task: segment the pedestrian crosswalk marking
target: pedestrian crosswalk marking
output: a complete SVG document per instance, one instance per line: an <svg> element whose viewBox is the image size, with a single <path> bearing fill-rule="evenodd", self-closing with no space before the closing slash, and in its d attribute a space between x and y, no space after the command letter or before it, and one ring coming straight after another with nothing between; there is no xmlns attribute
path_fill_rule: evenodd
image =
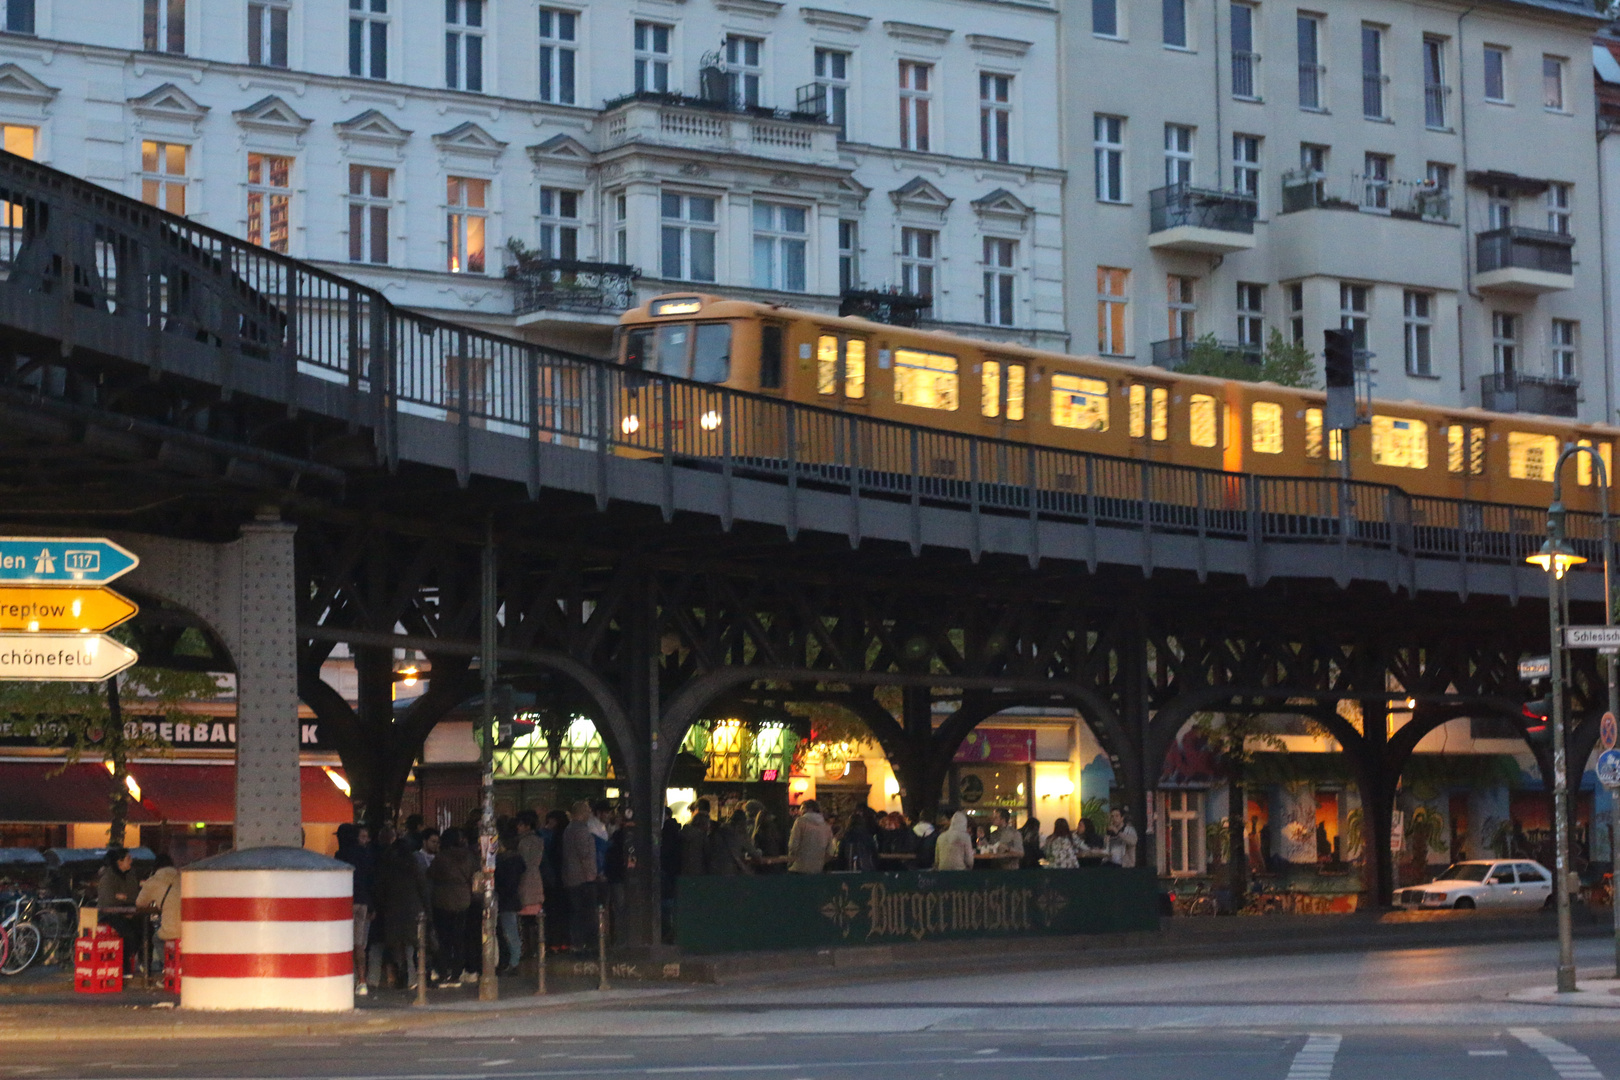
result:
<svg viewBox="0 0 1620 1080"><path fill-rule="evenodd" d="M1311 1034L1304 1045L1295 1055L1286 1080L1329 1080L1340 1045L1342 1036L1335 1034Z"/></svg>
<svg viewBox="0 0 1620 1080"><path fill-rule="evenodd" d="M1605 1080L1587 1056L1564 1043L1548 1036L1533 1028L1510 1028L1509 1033L1545 1058L1562 1080Z"/></svg>

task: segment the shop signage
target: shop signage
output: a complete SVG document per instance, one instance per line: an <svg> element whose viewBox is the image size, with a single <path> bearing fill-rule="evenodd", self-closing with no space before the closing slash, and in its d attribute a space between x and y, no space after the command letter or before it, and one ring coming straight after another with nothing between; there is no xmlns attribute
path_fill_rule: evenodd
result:
<svg viewBox="0 0 1620 1080"><path fill-rule="evenodd" d="M139 658L136 653L111 637L98 634L38 634L0 635L0 680L39 681L71 681L84 682L104 680L134 665Z"/></svg>
<svg viewBox="0 0 1620 1080"><path fill-rule="evenodd" d="M81 632L102 633L126 621L139 611L135 604L110 588L80 587L26 587L0 587L0 632Z"/></svg>
<svg viewBox="0 0 1620 1080"><path fill-rule="evenodd" d="M128 720L125 725L126 736L132 738L142 735L159 739L177 749L236 749L237 725L233 718L200 716L181 722L146 720ZM0 746L31 747L60 745L52 741L49 727L39 739L13 735L8 724L0 723ZM301 748L305 750L323 750L318 721L303 721L299 724ZM100 742L99 734L90 741Z"/></svg>
<svg viewBox="0 0 1620 1080"><path fill-rule="evenodd" d="M139 558L113 541L99 538L56 539L32 537L0 537L0 584L36 584L83 585L106 584L136 568Z"/></svg>
<svg viewBox="0 0 1620 1080"><path fill-rule="evenodd" d="M999 763L1027 763L1035 760L1036 742L1036 729L987 728L970 732L959 747L954 759L958 763L992 762Z"/></svg>
<svg viewBox="0 0 1620 1080"><path fill-rule="evenodd" d="M1158 929L1158 879L1150 868L1085 867L1073 870L932 872L818 875L773 875L683 878L677 901L677 945L696 954L773 949L897 944L907 942L1107 933Z"/></svg>
<svg viewBox="0 0 1620 1080"><path fill-rule="evenodd" d="M1521 660L1518 665L1519 678L1524 681L1533 681L1550 677L1551 667L1550 657L1544 656Z"/></svg>

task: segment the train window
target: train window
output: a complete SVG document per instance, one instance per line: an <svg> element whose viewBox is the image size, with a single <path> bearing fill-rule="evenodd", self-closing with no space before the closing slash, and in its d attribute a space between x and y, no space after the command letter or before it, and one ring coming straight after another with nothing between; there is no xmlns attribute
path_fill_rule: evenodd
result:
<svg viewBox="0 0 1620 1080"><path fill-rule="evenodd" d="M761 326L761 341L759 362L760 384L763 389L780 389L782 385L783 346L784 342L783 327L776 324L766 323Z"/></svg>
<svg viewBox="0 0 1620 1080"><path fill-rule="evenodd" d="M1001 410L1001 365L999 361L988 360L983 363L981 371L981 414L985 417L992 418L999 417Z"/></svg>
<svg viewBox="0 0 1620 1080"><path fill-rule="evenodd" d="M1580 486L1590 486L1595 482L1594 477L1595 471L1590 454L1577 454L1577 478ZM1611 487L1616 482L1612 469L1611 446L1608 442L1597 442L1596 448L1603 463L1605 476ZM1590 447L1594 445L1590 439L1580 439L1577 444L1583 447Z"/></svg>
<svg viewBox="0 0 1620 1080"><path fill-rule="evenodd" d="M692 329L691 324L668 324L657 327L655 350L649 369L667 375L685 377L689 374L688 365L688 352Z"/></svg>
<svg viewBox="0 0 1620 1080"><path fill-rule="evenodd" d="M1559 450L1557 436L1523 432L1508 432L1509 474L1510 478L1549 482L1553 479L1552 473Z"/></svg>
<svg viewBox="0 0 1620 1080"><path fill-rule="evenodd" d="M958 408L958 361L954 356L897 348L894 353L894 394L896 403L915 407L953 411Z"/></svg>
<svg viewBox="0 0 1620 1080"><path fill-rule="evenodd" d="M1189 436L1191 444L1198 447L1214 447L1217 443L1217 418L1216 403L1213 396L1202 394L1192 394L1189 400Z"/></svg>
<svg viewBox="0 0 1620 1080"><path fill-rule="evenodd" d="M1282 418L1282 406L1276 403L1266 402L1254 402L1251 407L1251 447L1255 453L1279 454L1283 452L1284 445Z"/></svg>
<svg viewBox="0 0 1620 1080"><path fill-rule="evenodd" d="M822 395L832 395L837 393L838 371L838 342L835 336L823 335L818 338L817 356L818 393Z"/></svg>
<svg viewBox="0 0 1620 1080"><path fill-rule="evenodd" d="M1021 364L1009 364L1007 368L1006 391L1006 418L1011 421L1023 421L1025 417L1026 366Z"/></svg>
<svg viewBox="0 0 1620 1080"><path fill-rule="evenodd" d="M709 323L697 325L695 337L691 377L697 381L716 384L726 382L730 376L730 354L732 329L729 323Z"/></svg>
<svg viewBox="0 0 1620 1080"><path fill-rule="evenodd" d="M1446 428L1447 448L1447 468L1450 473L1456 474L1483 475L1486 438L1485 428L1477 426L1450 425Z"/></svg>
<svg viewBox="0 0 1620 1080"><path fill-rule="evenodd" d="M653 342L653 330L649 328L639 328L630 331L627 335L623 363L630 368L645 369L648 358L648 354Z"/></svg>
<svg viewBox="0 0 1620 1080"><path fill-rule="evenodd" d="M865 397L866 387L866 343L864 339L847 339L844 344L845 354L844 370L845 384L845 397L852 399L861 399Z"/></svg>
<svg viewBox="0 0 1620 1080"><path fill-rule="evenodd" d="M1153 388L1151 395L1151 438L1155 441L1165 441L1168 437L1168 406L1169 392L1165 387Z"/></svg>
<svg viewBox="0 0 1620 1080"><path fill-rule="evenodd" d="M1305 414L1305 450L1307 458L1320 459L1323 455L1323 411L1319 409L1306 409Z"/></svg>
<svg viewBox="0 0 1620 1080"><path fill-rule="evenodd" d="M1485 458L1487 441L1486 428L1476 426L1469 429L1469 453L1468 470L1470 475L1485 475Z"/></svg>
<svg viewBox="0 0 1620 1080"><path fill-rule="evenodd" d="M1132 438L1146 438L1148 425L1147 410L1147 387L1140 384L1133 384L1129 389L1129 433Z"/></svg>
<svg viewBox="0 0 1620 1080"><path fill-rule="evenodd" d="M1374 464L1400 468L1425 469L1428 465L1428 437L1427 424L1422 420L1375 415L1371 422L1372 444L1372 459Z"/></svg>
<svg viewBox="0 0 1620 1080"><path fill-rule="evenodd" d="M1104 380L1058 372L1052 375L1052 425L1098 432L1107 432L1109 425L1108 383Z"/></svg>

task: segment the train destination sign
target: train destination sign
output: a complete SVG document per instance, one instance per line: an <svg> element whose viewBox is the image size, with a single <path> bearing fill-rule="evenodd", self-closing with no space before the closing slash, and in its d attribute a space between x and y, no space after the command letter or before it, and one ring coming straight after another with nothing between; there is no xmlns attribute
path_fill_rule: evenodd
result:
<svg viewBox="0 0 1620 1080"><path fill-rule="evenodd" d="M115 591L104 588L24 587L0 587L0 632L81 632L100 633L126 621L139 611L135 604Z"/></svg>
<svg viewBox="0 0 1620 1080"><path fill-rule="evenodd" d="M0 585L34 584L83 585L105 584L133 570L139 563L138 557L112 541L100 538L82 538L0 537Z"/></svg>
<svg viewBox="0 0 1620 1080"><path fill-rule="evenodd" d="M1567 648L1585 648L1612 649L1620 646L1620 626L1566 626L1564 630L1564 643Z"/></svg>
<svg viewBox="0 0 1620 1080"><path fill-rule="evenodd" d="M113 638L99 634L38 634L0 635L0 680L45 681L98 681L107 679L135 664L139 655Z"/></svg>

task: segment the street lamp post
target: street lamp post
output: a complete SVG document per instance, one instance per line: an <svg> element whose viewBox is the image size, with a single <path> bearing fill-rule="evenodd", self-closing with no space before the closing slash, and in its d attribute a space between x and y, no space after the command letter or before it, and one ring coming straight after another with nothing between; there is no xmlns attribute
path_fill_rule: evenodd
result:
<svg viewBox="0 0 1620 1080"><path fill-rule="evenodd" d="M1553 497L1548 509L1547 538L1540 551L1526 560L1548 572L1548 600L1550 645L1551 713L1554 764L1555 890L1559 944L1556 991L1567 994L1576 990L1570 899L1568 887L1569 855L1568 803L1562 636L1560 622L1565 574L1570 567L1588 561L1572 549L1565 536L1566 511L1561 498L1561 470L1567 458L1584 452L1590 456L1599 481L1605 593L1604 607L1605 625L1614 626L1614 600L1610 578L1613 562L1612 537L1608 512L1609 492L1606 464L1593 446L1566 445L1555 463ZM1611 658L1608 664L1609 711L1620 709L1620 686L1617 682L1617 663ZM1616 965L1620 974L1620 905L1616 910Z"/></svg>

